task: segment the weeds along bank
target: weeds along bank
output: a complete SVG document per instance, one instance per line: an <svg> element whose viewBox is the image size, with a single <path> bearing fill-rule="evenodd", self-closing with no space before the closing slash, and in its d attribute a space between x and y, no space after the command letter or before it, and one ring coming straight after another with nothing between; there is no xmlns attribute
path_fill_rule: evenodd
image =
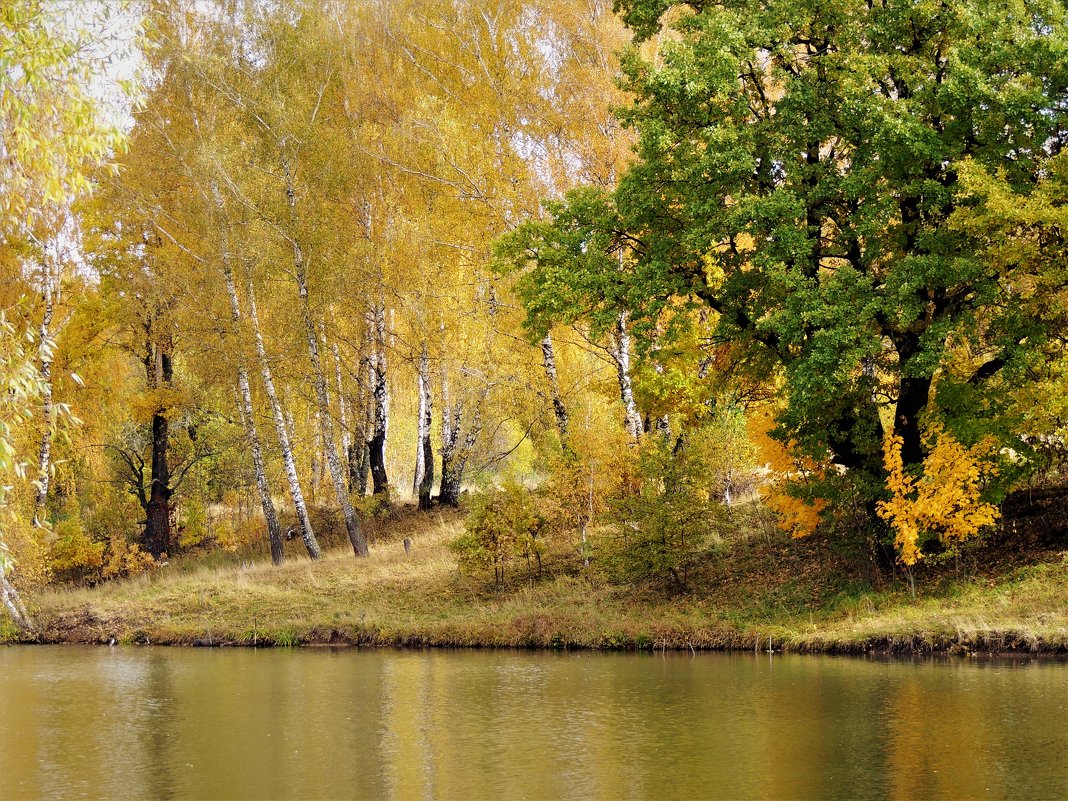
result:
<svg viewBox="0 0 1068 801"><path fill-rule="evenodd" d="M915 599L905 578L887 573L873 580L858 580L855 555L841 552L825 539L793 541L772 529L718 544L690 564L683 589L671 578L639 582L621 582L592 561L588 569L574 553L569 562L546 555L542 575L528 577L526 559L511 559L497 574L488 566L461 569L454 544L466 536L461 516L431 513L407 518L377 532L367 561L356 563L340 548L316 562L293 559L278 569L262 562L224 566L176 564L136 577L91 588L54 590L41 595L34 610L40 631L31 641L252 646L314 644L640 649L775 649L854 652L877 651L1018 651L1063 652L1068 649L1068 556L1063 549L1033 547L991 560L991 547L962 553L957 561L929 568L915 579ZM11 642L20 638L10 627L4 633ZM405 553L403 538L410 539L410 554Z"/></svg>

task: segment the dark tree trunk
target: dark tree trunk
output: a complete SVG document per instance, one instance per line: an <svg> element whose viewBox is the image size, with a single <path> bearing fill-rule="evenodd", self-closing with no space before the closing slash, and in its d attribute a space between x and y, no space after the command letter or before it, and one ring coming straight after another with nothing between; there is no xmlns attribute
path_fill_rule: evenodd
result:
<svg viewBox="0 0 1068 801"><path fill-rule="evenodd" d="M418 383L419 403L417 433L418 433L416 466L414 480L414 490L417 496L419 509L426 510L430 508L434 476L433 453L430 430L432 423L432 395L430 381L429 352L425 341L422 346L418 374Z"/></svg>
<svg viewBox="0 0 1068 801"><path fill-rule="evenodd" d="M454 458L457 454L457 448L462 411L462 404L458 401L450 407L450 389L448 380L443 371L442 379L441 446L441 471L438 500L440 504L456 507L459 501L460 479L454 474Z"/></svg>
<svg viewBox="0 0 1068 801"><path fill-rule="evenodd" d="M385 462L385 449L389 418L389 399L387 370L385 308L383 303L379 302L373 310L373 318L374 356L371 363L373 368L371 391L373 410L373 422L371 436L368 441L369 449L369 464L372 481L372 494L383 496L388 503L389 497L389 485Z"/></svg>
<svg viewBox="0 0 1068 801"><path fill-rule="evenodd" d="M158 561L170 551L170 500L172 492L168 460L169 434L169 422L165 409L160 409L153 415L152 424L151 457L151 480L146 511L146 526L144 534L145 549ZM149 346L146 362L150 386L157 388L169 386L173 378L171 354L154 343Z"/></svg>
<svg viewBox="0 0 1068 801"><path fill-rule="evenodd" d="M367 492L369 469L369 449L367 443L362 434L352 441L348 455L349 485L350 492L360 497L366 496Z"/></svg>
<svg viewBox="0 0 1068 801"><path fill-rule="evenodd" d="M928 404L932 378L924 376L915 377L902 375L899 382L899 390L895 416L895 433L902 438L902 462L905 466L921 464L924 457L922 443L922 416Z"/></svg>
<svg viewBox="0 0 1068 801"><path fill-rule="evenodd" d="M439 502L443 505L458 507L464 473L469 459L482 430L481 407L488 393L488 388L483 391L474 405L471 414L469 426L461 442L460 431L463 415L463 404L458 400L449 414L447 403L443 403L442 425L443 429L442 454L442 471L439 488ZM447 400L447 390L443 394Z"/></svg>
<svg viewBox="0 0 1068 801"><path fill-rule="evenodd" d="M369 452L369 466L372 483L372 494L385 496L388 501L389 494L388 478L385 465L385 431L377 431L368 444Z"/></svg>
<svg viewBox="0 0 1068 801"><path fill-rule="evenodd" d="M431 506L431 499L434 480L434 460L432 444L429 435L422 440L423 457L426 466L424 474L418 488L418 507L422 510L428 510Z"/></svg>
<svg viewBox="0 0 1068 801"><path fill-rule="evenodd" d="M439 503L444 506L449 506L455 508L459 506L463 465L443 457L442 470L442 475L439 490Z"/></svg>

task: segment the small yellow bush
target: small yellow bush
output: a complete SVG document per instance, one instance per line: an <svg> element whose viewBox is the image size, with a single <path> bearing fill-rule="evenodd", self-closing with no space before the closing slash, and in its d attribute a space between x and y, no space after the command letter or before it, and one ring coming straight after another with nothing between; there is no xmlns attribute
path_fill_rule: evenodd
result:
<svg viewBox="0 0 1068 801"><path fill-rule="evenodd" d="M101 575L105 578L114 578L134 576L155 567L155 563L151 555L141 550L140 546L135 543L129 543L125 538L116 537L110 540Z"/></svg>
<svg viewBox="0 0 1068 801"><path fill-rule="evenodd" d="M232 553L249 550L254 548L266 540L266 522L260 515L244 520L237 520L232 516L227 516L218 522L215 527L215 541L219 546Z"/></svg>
<svg viewBox="0 0 1068 801"><path fill-rule="evenodd" d="M953 546L974 536L998 520L999 512L997 507L981 499L983 477L997 471L992 459L995 448L993 440L985 439L968 449L937 423L931 423L925 431L924 444L928 452L923 464L923 473L918 479L906 474L901 455L903 440L891 432L884 443L884 463L888 472L887 487L892 494L891 500L878 502L877 509L879 516L890 524L895 532L895 546L903 563L910 566L924 557L922 548L924 536L933 536L946 546Z"/></svg>
<svg viewBox="0 0 1068 801"><path fill-rule="evenodd" d="M774 417L768 409L751 415L747 423L748 434L756 449L757 459L765 465L766 480L758 487L765 504L778 515L780 529L789 533L795 538L802 538L815 532L828 501L822 498L804 499L788 492L788 486L820 478L823 474L823 466L815 464L811 459L799 458L794 454L791 447L772 437L770 433L774 425Z"/></svg>
<svg viewBox="0 0 1068 801"><path fill-rule="evenodd" d="M78 518L71 517L60 521L54 526L54 537L49 544L49 561L55 577L62 580L75 581L95 577L103 567L105 543L94 541L88 534Z"/></svg>

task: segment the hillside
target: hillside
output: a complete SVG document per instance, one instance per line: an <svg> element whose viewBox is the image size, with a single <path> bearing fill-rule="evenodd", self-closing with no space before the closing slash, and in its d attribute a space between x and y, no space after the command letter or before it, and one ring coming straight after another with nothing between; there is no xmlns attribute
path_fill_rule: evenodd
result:
<svg viewBox="0 0 1068 801"><path fill-rule="evenodd" d="M265 562L212 567L189 558L130 580L106 583L94 588L50 591L37 599L40 641L262 646L308 644L638 649L764 649L841 652L890 651L1068 651L1068 554L1058 532L1041 531L1042 514L1017 521L1017 540L972 548L954 562L915 570L916 598L902 576L866 577L861 566L826 539L796 540L767 535L739 540L694 566L685 592L666 584L614 585L571 568L528 585L518 565L504 589L496 590L486 575L462 575L447 544L463 530L457 514L407 512L374 532L370 558L357 562L346 549L331 549L319 563L295 557L278 569ZM402 538L412 538L411 556L405 556Z"/></svg>

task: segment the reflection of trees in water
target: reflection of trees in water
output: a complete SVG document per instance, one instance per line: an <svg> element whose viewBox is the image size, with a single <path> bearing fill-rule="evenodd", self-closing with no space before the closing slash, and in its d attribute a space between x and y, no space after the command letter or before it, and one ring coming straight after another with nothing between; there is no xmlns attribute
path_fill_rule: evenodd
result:
<svg viewBox="0 0 1068 801"><path fill-rule="evenodd" d="M178 792L180 777L177 773L172 749L175 745L175 734L181 723L182 711L175 699L171 673L174 666L174 658L158 649L147 654L143 693L139 693L142 718L139 722L139 741L142 746L137 773L143 776L146 786L145 797L165 801L180 797ZM127 770L116 775L121 775L131 771Z"/></svg>
<svg viewBox="0 0 1068 801"><path fill-rule="evenodd" d="M0 649L0 798L93 796L120 799L350 797L380 799L580 798L584 799L785 798L885 798L1050 797L1062 791L1068 775L1060 757L1068 747L1060 700L1068 691L1068 666L1060 664L880 661L775 655L640 655L450 652L131 649Z"/></svg>
<svg viewBox="0 0 1068 801"><path fill-rule="evenodd" d="M463 794L455 795L456 789L449 781L449 771L441 769L456 759L462 765L477 756L457 749L458 737L436 738L435 714L442 700L434 683L432 656L424 653L392 654L382 661L382 680L379 688L377 753L381 763L386 797L401 799L464 798Z"/></svg>

